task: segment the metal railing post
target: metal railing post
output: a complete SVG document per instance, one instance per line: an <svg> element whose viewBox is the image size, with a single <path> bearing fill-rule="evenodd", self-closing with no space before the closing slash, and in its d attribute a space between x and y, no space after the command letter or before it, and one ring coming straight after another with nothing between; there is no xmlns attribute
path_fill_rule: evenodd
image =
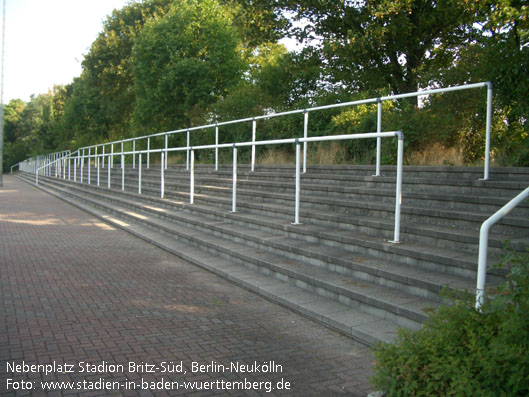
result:
<svg viewBox="0 0 529 397"><path fill-rule="evenodd" d="M122 151L121 158L121 169L122 183L121 190L124 191L125 189L125 171L124 156Z"/></svg>
<svg viewBox="0 0 529 397"><path fill-rule="evenodd" d="M306 173L307 167L307 158L308 142L304 140L303 145L303 173ZM308 132L309 112L305 109L304 116L304 139L308 138Z"/></svg>
<svg viewBox="0 0 529 397"><path fill-rule="evenodd" d="M515 207L523 201L529 198L529 186L512 199L505 205L497 211L490 217L484 221L480 229L479 251L478 258L478 264L476 288L476 297L475 308L479 311L484 303L485 297L485 288L487 265L488 241L489 229L502 218L512 211Z"/></svg>
<svg viewBox="0 0 529 397"><path fill-rule="evenodd" d="M381 156L381 141L382 141L381 137L377 137L376 158L376 171L374 176L380 176ZM380 98L378 98L377 101L377 133L383 132L382 131L382 102Z"/></svg>
<svg viewBox="0 0 529 397"><path fill-rule="evenodd" d="M104 170L105 166L105 147L103 144L102 149L102 159L101 157L102 167Z"/></svg>
<svg viewBox="0 0 529 397"><path fill-rule="evenodd" d="M486 143L485 147L484 168L484 175L483 180L489 180L490 154L491 127L492 111L492 83L488 82L487 85L487 102L486 125Z"/></svg>
<svg viewBox="0 0 529 397"><path fill-rule="evenodd" d="M232 211L230 212L236 212L236 204L237 176L237 148L235 144L233 146L233 167L232 188Z"/></svg>
<svg viewBox="0 0 529 397"><path fill-rule="evenodd" d="M295 217L293 225L300 225L299 219L300 205L300 163L301 159L300 153L301 149L299 140L296 140L296 160L295 183Z"/></svg>
<svg viewBox="0 0 529 397"><path fill-rule="evenodd" d="M147 138L147 151L146 168L149 169L150 167L150 138Z"/></svg>
<svg viewBox="0 0 529 397"><path fill-rule="evenodd" d="M77 182L77 159L74 159L74 182Z"/></svg>
<svg viewBox="0 0 529 397"><path fill-rule="evenodd" d="M165 169L167 169L168 157L168 150L167 152L168 146L168 134L165 134L165 147L164 160L165 158L164 165Z"/></svg>
<svg viewBox="0 0 529 397"><path fill-rule="evenodd" d="M121 167L124 167L123 155L124 151L124 146L123 148L124 143L125 142L121 141L121 159L122 157L121 163Z"/></svg>
<svg viewBox="0 0 529 397"><path fill-rule="evenodd" d="M132 157L133 163L133 169L137 168L136 167L135 146L135 140L133 140L132 143L133 159Z"/></svg>
<svg viewBox="0 0 529 397"><path fill-rule="evenodd" d="M190 132L188 128L186 136L187 147L186 154L186 170L189 170L190 150L189 152L190 142Z"/></svg>
<svg viewBox="0 0 529 397"><path fill-rule="evenodd" d="M96 161L97 175L97 185L99 188L100 184L100 161L99 157L100 156L96 157Z"/></svg>
<svg viewBox="0 0 529 397"><path fill-rule="evenodd" d="M71 181L71 158L72 157L68 156L68 180Z"/></svg>
<svg viewBox="0 0 529 397"><path fill-rule="evenodd" d="M88 183L90 186L91 182L91 171L90 167L91 159L90 154L91 156L91 151L89 147L88 150L88 158L87 156L88 164L88 172L87 170L88 176Z"/></svg>
<svg viewBox="0 0 529 397"><path fill-rule="evenodd" d="M109 162L110 167L113 168L114 158L113 159L114 155L114 148L113 150L114 143L112 143L111 146L111 152Z"/></svg>
<svg viewBox="0 0 529 397"><path fill-rule="evenodd" d="M252 121L252 142L253 144L251 148L251 172L254 172L255 166L255 152L256 132L256 121L254 118Z"/></svg>
<svg viewBox="0 0 529 397"><path fill-rule="evenodd" d="M190 172L190 198L189 203L192 204L194 203L194 151L191 147L190 154L191 167Z"/></svg>
<svg viewBox="0 0 529 397"><path fill-rule="evenodd" d="M401 214L402 192L402 185L403 163L403 146L404 137L402 133L398 131L398 143L397 166L396 186L395 209L394 239L392 242L396 244L400 242L400 222Z"/></svg>
<svg viewBox="0 0 529 397"><path fill-rule="evenodd" d="M160 166L161 172L161 180L160 193L160 197L163 198L164 198L164 183L165 185L164 178L164 154L165 153L161 152L161 168Z"/></svg>
<svg viewBox="0 0 529 397"><path fill-rule="evenodd" d="M111 187L111 171L112 167L110 165L112 160L111 159L111 155L109 155L109 158L107 162L107 188L110 189Z"/></svg>
<svg viewBox="0 0 529 397"><path fill-rule="evenodd" d="M138 194L141 194L142 182L142 155L143 154L139 153L138 174Z"/></svg>
<svg viewBox="0 0 529 397"><path fill-rule="evenodd" d="M84 152L82 158L81 156L80 173L80 182L82 185L83 181L83 177L84 161Z"/></svg>
<svg viewBox="0 0 529 397"><path fill-rule="evenodd" d="M218 145L219 137L219 131L218 122L215 127L215 145ZM218 147L216 147L215 150L215 171L218 171Z"/></svg>

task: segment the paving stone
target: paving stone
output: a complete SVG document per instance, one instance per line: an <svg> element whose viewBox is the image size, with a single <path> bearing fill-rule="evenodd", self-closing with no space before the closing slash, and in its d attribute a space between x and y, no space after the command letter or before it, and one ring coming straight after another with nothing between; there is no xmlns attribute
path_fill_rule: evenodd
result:
<svg viewBox="0 0 529 397"><path fill-rule="evenodd" d="M0 311L3 321L0 339L0 394L15 395L6 389L7 377L18 381L29 379L36 384L42 380L83 381L104 379L119 382L136 381L212 381L217 380L278 382L282 378L293 383L291 391L275 395L311 395L315 390L322 395L343 394L363 397L372 388L367 381L371 373L372 357L368 348L338 333L310 321L192 265L160 249L9 176L4 176L4 186L0 191L0 262L2 303ZM192 360L207 365L211 360L226 363L239 360L247 364L272 360L283 366L283 373L208 373L164 374L159 371L152 373L113 373L106 371L89 374L76 372L72 374L8 373L4 371L8 362L35 364L88 362L100 365L104 359L111 364L156 363L181 360L189 367ZM122 395L185 395L184 390L160 392L121 389ZM49 395L113 395L116 391L50 391ZM232 390L229 395L253 395L241 390ZM210 390L192 395L212 395ZM265 395L264 389L252 394Z"/></svg>

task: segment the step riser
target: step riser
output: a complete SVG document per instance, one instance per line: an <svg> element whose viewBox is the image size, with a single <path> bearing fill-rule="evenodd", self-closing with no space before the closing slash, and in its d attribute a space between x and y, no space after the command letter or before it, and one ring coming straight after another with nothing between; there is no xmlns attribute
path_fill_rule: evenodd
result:
<svg viewBox="0 0 529 397"><path fill-rule="evenodd" d="M147 226L156 230L160 230L165 233L196 247L227 260L243 265L258 271L264 274L272 276L308 291L318 293L319 295L331 298L348 306L379 317L391 319L402 326L415 329L420 328L420 322L405 318L383 308L372 306L357 300L353 297L328 290L319 285L314 285L304 280L299 279L287 274L275 271L262 262L250 257L243 257L236 255L228 249L223 249L214 245L205 245L203 241L197 241L190 237L179 233L175 234L175 230L167 230L158 226L154 223L130 215L117 212L111 210L117 217ZM102 203L85 198L75 197L96 207L107 209ZM212 234L220 237L224 237L222 233L216 232ZM232 241L241 242L244 240L237 238L231 238ZM263 248L256 243L254 248ZM393 308L389 307L386 309L390 310Z"/></svg>
<svg viewBox="0 0 529 397"><path fill-rule="evenodd" d="M316 241L325 245L335 247L339 247L356 253L359 255L367 255L380 257L382 259L388 260L409 265L417 266L433 270L465 277L475 279L475 268L470 269L459 267L451 263L443 262L437 262L431 258L427 261L412 256L408 256L401 253L397 254L386 250L387 248L382 249L368 246L357 245L353 242L344 244L317 238L310 236L308 237L300 235L308 241ZM269 213L261 211L261 215L267 215L271 216L276 214ZM264 228L263 230L272 232L277 230ZM497 280L494 275L489 275L489 279L493 279ZM291 236L295 238L295 234L291 233ZM149 198L145 197L146 201Z"/></svg>
<svg viewBox="0 0 529 397"><path fill-rule="evenodd" d="M477 251L479 242L478 237L478 232L483 220L475 221L462 220L458 218L447 218L441 217L409 215L404 207L402 216L403 224L401 231L404 238L410 241L424 243L443 248L458 248L472 253ZM476 231L475 239L463 242L456 238L444 238L438 235L430 236L419 230L415 231L405 226L406 221L425 224L472 230ZM393 238L393 225L387 225L383 227L373 227L363 224L356 224L319 220L312 218L311 222L331 227L340 227L353 231L381 237L389 240ZM368 215L377 218L392 219L394 210L385 211L375 210L366 210L361 207L351 211L351 207L341 208L352 219L355 215L364 216ZM510 236L517 236L524 232L525 228L500 224L495 225L495 233L505 235L507 240ZM159 193L158 182L152 183L146 182L142 189L144 194L157 197ZM246 195L238 193L239 206L244 207L243 199L253 203L260 202L266 203L265 199L260 201L251 195ZM490 248L490 254L495 255L502 253L503 243L491 241ZM189 194L177 195L171 191L171 186L166 186L166 197L175 197L184 201L189 201ZM291 217L293 202L285 200L283 203L286 210L281 216ZM302 212L315 208L322 208L313 205L309 202L302 201ZM231 200L231 192L215 192L216 196ZM217 202L196 196L196 202L204 201L211 205L219 206ZM130 184L126 190L136 192L138 187ZM263 214L262 210L245 208L255 214ZM220 208L227 209L226 202L220 204ZM197 187L197 195L201 193L202 188ZM277 213L264 212L268 215L277 215ZM339 207L333 205L332 209L340 209ZM323 206L327 211L329 206ZM115 184L111 185L116 188Z"/></svg>
<svg viewBox="0 0 529 397"><path fill-rule="evenodd" d="M408 192L430 193L435 200L435 195L441 194L462 195L479 195L487 197L504 197L509 200L526 186L519 185L509 189L504 186L494 187L492 182L479 187L473 186L441 185L430 185L423 183L407 183L404 180L403 187L404 196ZM352 181L334 180L329 177L319 178L303 175L301 181L302 187L306 184L326 186L336 185L340 187L370 188L385 189L390 192L389 199L391 200L395 187L394 182L362 181ZM273 186L273 191L288 193L293 193L295 182L294 176L282 177L276 180L269 178L265 180L259 180L259 174L249 175L238 175L238 182L240 189L245 188L257 191L270 191L270 180L285 185L281 187ZM196 172L195 181L197 186L201 184L210 184L227 187L231 186L232 173L211 173L203 174ZM168 169L165 173L166 184L189 186L189 177L184 170L186 175L176 174L177 170ZM151 169L142 169L142 182L151 180L160 181L160 170ZM127 168L125 172L126 183L138 182L137 169ZM113 168L112 173L113 181L121 183L121 172L120 168ZM92 168L91 177L91 184L96 184L96 171ZM321 193L316 190L306 189L309 194L326 194L325 188ZM102 170L100 180L106 183L107 172ZM329 192L330 197L341 197L341 192ZM87 181L87 170L85 169L82 180ZM76 180L80 180L80 170ZM446 206L446 200L441 203ZM462 209L469 208L463 205ZM350 198L355 197L353 194Z"/></svg>
<svg viewBox="0 0 529 397"><path fill-rule="evenodd" d="M515 189L508 191L501 189L505 199L494 200L494 204L473 200L457 200L458 194L452 192L453 200L444 199L438 200L434 194L426 194L418 192L406 192L406 185L403 187L403 199L406 205L429 208L435 207L458 210L478 210L487 213L495 211L520 191ZM324 187L318 190L317 186L313 187L302 187L302 194L311 198L324 198L339 199L336 201L367 200L371 202L394 203L394 187L383 194L372 194L368 192L346 193L328 191L325 180L320 180L319 184ZM249 183L238 177L238 187L242 194L254 194L259 197L272 193L281 193L293 196L295 191L293 182L287 186L277 186L263 180L262 184ZM218 186L231 191L231 181L210 179L203 183L196 177L195 182L196 189L210 192L214 194L221 194L215 189L206 185ZM166 175L165 182L167 190L189 190L189 177L181 178L172 178ZM138 178L134 170L128 170L125 175L125 187L132 185L137 186ZM153 185L160 187L160 176L151 177L142 175L142 185L149 186ZM514 209L513 216L529 216L529 206L521 205ZM111 186L121 186L121 172L119 171L112 176ZM100 176L100 185L107 185L106 173ZM96 175L91 174L91 185L97 185ZM490 189L480 189L486 194ZM87 183L87 177L82 180ZM421 196L414 197L417 193Z"/></svg>
<svg viewBox="0 0 529 397"><path fill-rule="evenodd" d="M438 225L475 230L475 236L474 240L461 241L456 238L443 237L439 235L429 236L422 231L407 227L403 224L401 228L402 237L408 241L423 243L442 248L456 248L472 253L477 252L479 244L479 235L478 231L482 222L473 222L457 219L434 218L427 216L422 217L414 215L410 216L403 211L402 217L403 223L409 220L431 225ZM311 217L310 222L330 227L338 227L361 233L377 236L389 240L393 240L393 224L388 224L382 228L369 226L364 224L357 224L320 220ZM360 208L358 212L354 213L349 212L348 216L352 218L356 215L364 216L368 215L378 218L392 219L393 211L366 211ZM505 234L507 239L509 235L516 235L525 229L498 224L495 228L495 232ZM255 214L264 214L277 217L278 212L271 212L245 207L245 203L240 202L246 197L238 197L238 206ZM142 189L142 194L159 197L159 189L156 185L146 184ZM196 202L206 202L211 205L227 210L230 205L225 203L220 204L212 199L207 199L196 196ZM491 255L496 255L502 253L503 243L491 241L489 245ZM165 196L176 198L185 202L189 200L189 194L176 194L166 187ZM291 210L285 205L286 211L280 215L292 219ZM231 194L217 194L227 199L231 200ZM137 188L129 186L128 191L136 192ZM302 203L303 211L305 211L306 204ZM254 203L259 201L246 199ZM309 202L308 209L313 208Z"/></svg>
<svg viewBox="0 0 529 397"><path fill-rule="evenodd" d="M183 220L175 219L159 212L147 210L140 205L130 205L127 203L121 203L137 213L168 220L179 226L190 227L203 232L212 232L216 236L226 238L236 242L240 242L257 249L285 256L290 259L302 261L317 266L322 267L341 274L354 276L362 280L405 291L413 295L427 298L432 300L439 301L439 289L426 289L387 279L368 273L356 270L347 261L343 261L338 258L334 258L331 262L305 255L302 249L291 252L282 247L276 247L230 234L217 229L214 224L204 225L193 223ZM300 238L308 242L317 242L334 248L350 250L352 246L335 243L331 243L325 240L307 237L296 233L285 233L286 237ZM277 233L278 229L252 225L254 229L266 232ZM87 194L92 196L92 201L105 200L92 192L82 190L77 193ZM233 224L241 226L241 229L248 227L248 223L239 222L229 219ZM224 221L225 218L218 218L212 217L211 220ZM190 207L181 211L188 212L193 212ZM149 203L148 199L141 202Z"/></svg>

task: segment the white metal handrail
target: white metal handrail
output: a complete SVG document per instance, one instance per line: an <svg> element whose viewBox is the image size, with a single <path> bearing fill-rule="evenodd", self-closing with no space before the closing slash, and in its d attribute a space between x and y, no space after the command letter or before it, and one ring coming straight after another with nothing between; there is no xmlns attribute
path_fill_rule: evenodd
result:
<svg viewBox="0 0 529 397"><path fill-rule="evenodd" d="M391 243L400 243L400 220L402 196L403 150L403 134L399 131L385 132L337 135L303 138L292 138L275 140L255 141L246 142L182 147L163 149L153 149L125 152L119 153L121 160L121 190L125 190L125 155L132 155L134 160L138 154L138 193L141 194L142 178L141 174L142 164L142 154L160 153L160 197L163 198L165 193L165 160L167 152L178 151L190 151L190 204L194 204L194 151L199 150L233 148L233 176L232 199L232 212L236 212L237 186L237 148L241 147L286 144L296 144L295 205L295 213L293 225L300 225L300 205L301 143L340 140L349 140L394 137L398 138L397 155L397 172L396 176L394 238ZM84 160L88 158L88 184L91 184L90 169L90 163L93 158L97 171L97 185L100 186L100 159L107 157L107 187L111 188L111 157L116 155L112 153L88 154L84 155L79 152L77 157L70 157L58 159L37 169L36 176L36 184L38 184L38 177L40 170L55 164L55 175L60 177L62 172L62 178L66 180L66 168L68 168L68 179L71 180L70 171L72 159L74 163L74 182L77 174L76 164L80 161L81 171L81 183L83 183Z"/></svg>
<svg viewBox="0 0 529 397"><path fill-rule="evenodd" d="M105 155L105 147L109 145L111 154L119 155L124 152L124 144L132 141L133 153L137 153L135 147L137 141L147 139L147 149L150 150L150 138L164 136L164 167L167 168L167 154L170 150L168 146L168 136L179 133L186 133L186 144L184 148L190 148L190 133L194 131L215 128L215 144L219 143L219 127L241 123L252 122L252 136L251 171L255 168L256 121L297 114L304 114L304 124L303 139L308 138L308 131L309 113L328 109L353 106L365 104L377 104L377 132L382 132L382 102L414 97L424 96L441 93L487 87L487 104L484 164L484 180L489 179L490 159L490 143L492 108L492 84L488 82L425 90L409 93L379 97L342 103L295 110L221 122L217 122L205 125L163 132L83 147L78 149L84 155L86 150L90 155L93 150L97 154L99 147ZM375 176L380 176L381 156L381 139L377 137L376 162ZM303 141L303 172L306 173L307 155L307 141ZM215 170L218 170L218 149L215 149ZM190 153L187 149L186 168L189 169ZM114 152L114 145L120 145L120 152ZM149 156L151 152L147 150L147 168L150 162Z"/></svg>
<svg viewBox="0 0 529 397"><path fill-rule="evenodd" d="M30 158L18 163L11 167L11 170L18 165L20 171L28 172L31 173L36 172L37 169L43 166L51 164L57 160L71 155L70 150L60 151L61 152L50 153L46 155L42 155Z"/></svg>
<svg viewBox="0 0 529 397"><path fill-rule="evenodd" d="M529 187L528 187L516 196L486 220L483 223L480 229L479 251L478 260L477 280L476 291L476 299L475 306L478 311L484 303L485 295L485 286L487 266L488 240L489 231L490 227L496 223L514 209L518 205L529 198Z"/></svg>

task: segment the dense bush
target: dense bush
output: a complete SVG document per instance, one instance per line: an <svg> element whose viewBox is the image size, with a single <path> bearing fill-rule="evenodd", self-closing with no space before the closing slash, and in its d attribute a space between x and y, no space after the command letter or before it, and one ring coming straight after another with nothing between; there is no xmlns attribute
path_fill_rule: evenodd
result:
<svg viewBox="0 0 529 397"><path fill-rule="evenodd" d="M376 362L375 367L376 374L371 380L378 389L386 391L389 396L529 396L529 254L509 253L499 265L509 269L507 281L497 289L495 296L484 305L481 312L474 309L473 297L458 300L453 306L443 306L434 314L420 331L401 330L395 344L379 344L375 351Z"/></svg>

